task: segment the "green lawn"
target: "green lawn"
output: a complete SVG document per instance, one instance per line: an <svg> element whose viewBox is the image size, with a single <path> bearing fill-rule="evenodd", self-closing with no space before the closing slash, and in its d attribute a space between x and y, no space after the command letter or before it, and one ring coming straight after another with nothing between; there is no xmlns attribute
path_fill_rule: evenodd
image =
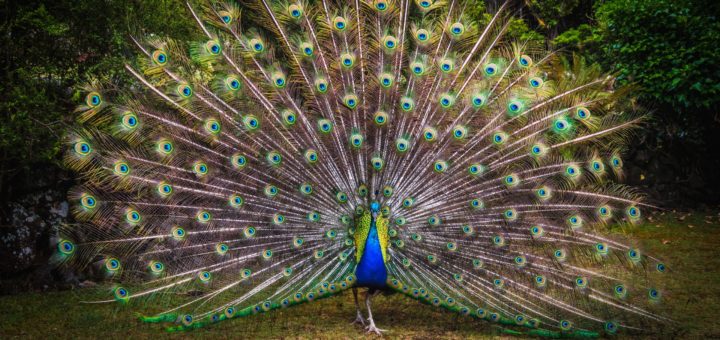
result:
<svg viewBox="0 0 720 340"><path fill-rule="evenodd" d="M366 336L360 327L349 324L355 315L351 293L291 308L228 321L179 335L165 332L163 325L138 323L131 308L120 308L115 304L88 305L77 302L89 296L88 290L47 293L32 293L0 297L0 338L46 338L50 336L61 336L65 338L139 338L164 337L235 338L239 337L262 338L298 337L309 338L357 338ZM688 214L658 213L627 232L640 241L645 252L663 259L670 269L665 278L664 302L669 308L672 318L684 328L683 338L720 338L720 324L716 321L720 312L720 251L720 214L715 212ZM488 323L459 317L416 302L396 294L392 296L381 296L374 300L374 313L378 327L388 329L388 337L442 338L481 338L498 337L498 330Z"/></svg>

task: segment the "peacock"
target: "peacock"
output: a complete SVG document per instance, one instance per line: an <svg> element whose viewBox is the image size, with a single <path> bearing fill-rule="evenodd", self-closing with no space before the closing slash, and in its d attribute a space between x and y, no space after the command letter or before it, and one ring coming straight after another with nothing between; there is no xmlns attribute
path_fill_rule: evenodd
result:
<svg viewBox="0 0 720 340"><path fill-rule="evenodd" d="M652 207L638 190L623 185L623 155L634 130L647 116L626 101L628 89L615 86L615 78L577 56L561 55L535 40L509 35L513 12L509 4L500 4L490 13L470 17L479 4L457 0L260 0L247 3L208 1L186 5L202 39L189 41L153 35L131 38L139 51L124 67L135 82L124 85L93 80L81 90L84 100L74 113L78 124L68 138L64 162L77 173L80 184L68 193L76 223L61 227L55 258L63 267L88 269L109 282L105 302L130 303L138 299L163 311L139 317L145 322L166 324L170 331L189 330L227 320L317 301L351 290L355 298L356 320L368 332L382 334L373 318L370 301L380 293L392 293L471 318L493 323L509 334L556 337L600 337L662 329L673 322L658 308L662 290L656 286L667 267L660 259L642 253L636 242L608 231L610 225L630 226L641 220L641 208Z"/></svg>

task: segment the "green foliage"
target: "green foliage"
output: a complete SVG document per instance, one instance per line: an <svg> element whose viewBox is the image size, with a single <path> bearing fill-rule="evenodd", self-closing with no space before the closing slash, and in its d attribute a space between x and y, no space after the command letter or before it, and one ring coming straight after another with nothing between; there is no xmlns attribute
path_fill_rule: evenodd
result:
<svg viewBox="0 0 720 340"><path fill-rule="evenodd" d="M77 102L72 100L73 91L86 82L90 75L114 81L128 81L127 75L123 68L124 62L132 57L136 51L129 38L130 34L144 35L131 29L141 27L149 32L192 38L192 17L186 12L184 2L179 0L156 1L152 0L134 1L132 5L118 1L103 2L89 1L58 0L54 1L12 1L3 3L3 24L0 36L3 65L0 74L0 91L4 94L0 106L3 122L0 127L0 195L7 195L9 190L16 190L25 182L32 184L38 177L46 178L49 172L58 172L57 164L63 136L71 123L73 109ZM16 188L8 188L11 182Z"/></svg>
<svg viewBox="0 0 720 340"><path fill-rule="evenodd" d="M624 83L633 82L640 85L645 99L658 103L667 104L678 110L697 108L709 108L720 104L720 68L717 64L717 48L720 44L720 22L717 17L717 5L709 2L684 0L610 0L597 3L595 10L596 25L583 24L562 33L553 42L558 46L587 52L608 69L617 72Z"/></svg>
<svg viewBox="0 0 720 340"><path fill-rule="evenodd" d="M588 24L581 24L580 26L568 30L556 37L553 41L556 47L563 48L567 48L578 51L590 58L598 56L598 51L603 41L598 29Z"/></svg>
<svg viewBox="0 0 720 340"><path fill-rule="evenodd" d="M522 41L529 40L541 41L545 39L543 35L534 30L529 26L527 21L521 18L513 17L508 26L506 33L508 37ZM466 6L465 15L469 18L478 23L480 29L492 20L492 14L488 13L484 2L480 0L469 0Z"/></svg>
<svg viewBox="0 0 720 340"><path fill-rule="evenodd" d="M519 18L513 18L510 23L508 27L507 34L510 37L517 39L521 41L529 40L542 41L546 38L541 34L529 27L528 23L524 20Z"/></svg>
<svg viewBox="0 0 720 340"><path fill-rule="evenodd" d="M720 150L710 146L719 144L717 109L720 105L720 68L717 62L720 43L720 4L715 1L701 0L608 0L594 3L594 13L587 13L591 21L565 31L554 40L554 45L568 50L579 51L590 60L601 64L605 69L618 74L618 84L636 84L638 103L652 111L651 121L639 134L640 141L634 149L637 155L636 166L644 168L646 182L666 198L679 191L682 197L702 201L713 201L720 182L716 174L720 164Z"/></svg>
<svg viewBox="0 0 720 340"><path fill-rule="evenodd" d="M563 18L573 13L580 3L580 0L527 0L526 4L536 13L540 26L548 28L553 28L558 26Z"/></svg>
<svg viewBox="0 0 720 340"><path fill-rule="evenodd" d="M605 2L598 6L596 14L599 30L603 40L603 54L613 68L619 71L622 79L639 83L643 89L643 94L651 100L669 104L676 109L708 108L720 104L720 69L717 62L717 54L720 43L720 22L717 16L719 12L711 10L719 6L701 1L679 0L616 0Z"/></svg>

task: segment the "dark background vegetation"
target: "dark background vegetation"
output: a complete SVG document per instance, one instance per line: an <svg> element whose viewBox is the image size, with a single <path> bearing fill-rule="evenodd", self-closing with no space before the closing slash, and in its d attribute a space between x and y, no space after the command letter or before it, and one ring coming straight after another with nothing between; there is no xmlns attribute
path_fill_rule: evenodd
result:
<svg viewBox="0 0 720 340"><path fill-rule="evenodd" d="M84 0L22 1L0 0L2 22L0 30L0 115L0 258L0 277L31 277L20 283L0 280L0 293L40 287L45 289L45 283L58 281L46 264L57 224L66 222L68 206L65 198L67 189L73 185L73 175L62 168L63 137L72 125L74 108L80 100L79 87L93 77L106 81L122 82L129 80L123 69L124 62L136 54L128 35L155 34L190 40L197 32L182 0ZM589 60L618 75L619 84L634 84L638 87L630 99L652 112L651 120L640 130L624 161L628 168L628 183L642 187L656 205L681 209L704 209L720 202L720 57L720 3L715 0L514 0L512 4L518 18L511 26L510 34L516 37L543 40L552 48L571 53L579 52ZM497 1L480 1L469 7L470 15L482 19L482 7L497 8Z"/></svg>

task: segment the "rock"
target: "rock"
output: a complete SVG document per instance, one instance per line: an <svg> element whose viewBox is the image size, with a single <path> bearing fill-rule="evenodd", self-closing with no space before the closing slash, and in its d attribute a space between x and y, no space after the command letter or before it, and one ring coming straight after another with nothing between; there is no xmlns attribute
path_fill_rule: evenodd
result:
<svg viewBox="0 0 720 340"><path fill-rule="evenodd" d="M48 259L54 249L54 245L50 245L50 239L57 234L58 229L61 224L67 223L69 208L65 193L51 189L36 193L27 195L14 202L7 203L5 208L8 213L6 218L0 221L0 257L0 276L7 278L15 278L22 272L27 272L43 266L49 266ZM42 284L37 284L36 288L42 288Z"/></svg>

